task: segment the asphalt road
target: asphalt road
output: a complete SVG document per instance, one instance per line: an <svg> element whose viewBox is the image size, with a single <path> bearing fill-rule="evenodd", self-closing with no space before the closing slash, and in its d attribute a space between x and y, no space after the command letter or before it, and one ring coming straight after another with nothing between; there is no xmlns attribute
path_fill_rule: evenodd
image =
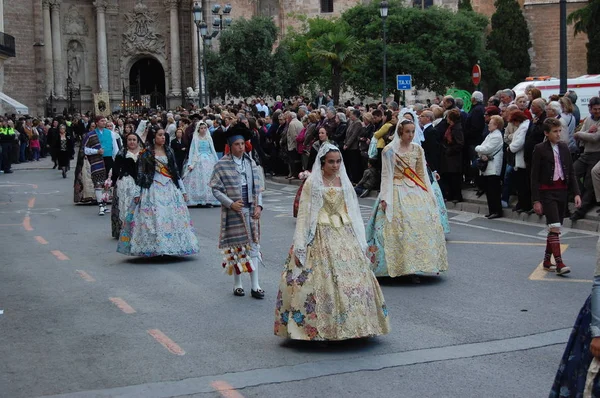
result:
<svg viewBox="0 0 600 398"><path fill-rule="evenodd" d="M294 187L269 183L265 198L262 229L262 245L266 266L260 269L261 284L267 295L264 301L232 296L232 280L221 272L221 256L216 246L220 209L190 209L201 246L201 254L188 258L137 259L116 254L116 241L110 238L110 217L97 217L97 207L72 204L72 174L65 180L56 170L18 170L12 175L0 175L0 312L0 397L13 398L47 396L90 397L280 397L547 397L571 326L591 287L598 234L569 230L563 235L564 261L574 269L567 278L538 271L546 241L542 225L489 219L467 213L450 213L452 232L447 236L450 266L446 276L423 278L421 284L412 284L410 278L380 280L390 313L392 330L389 335L364 341L324 345L285 341L273 335L274 304L280 273L292 239L295 221L291 216ZM366 219L374 200L366 198L360 202Z"/></svg>

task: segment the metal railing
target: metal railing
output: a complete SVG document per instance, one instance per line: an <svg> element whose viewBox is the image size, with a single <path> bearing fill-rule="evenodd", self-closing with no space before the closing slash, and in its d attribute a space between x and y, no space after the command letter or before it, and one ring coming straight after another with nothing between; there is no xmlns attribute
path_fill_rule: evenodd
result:
<svg viewBox="0 0 600 398"><path fill-rule="evenodd" d="M15 57L16 55L15 37L2 32L0 32L0 54L4 55L8 57Z"/></svg>

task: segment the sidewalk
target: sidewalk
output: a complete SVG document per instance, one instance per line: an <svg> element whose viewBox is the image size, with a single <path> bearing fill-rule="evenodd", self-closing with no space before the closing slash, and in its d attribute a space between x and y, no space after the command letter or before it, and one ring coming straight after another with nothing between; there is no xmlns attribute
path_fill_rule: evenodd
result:
<svg viewBox="0 0 600 398"><path fill-rule="evenodd" d="M38 161L31 161L18 164L12 164L11 168L14 172L18 172L20 170L35 170L52 169L53 163L49 154L46 158L42 158ZM74 168L75 159L71 163L71 168Z"/></svg>
<svg viewBox="0 0 600 398"><path fill-rule="evenodd" d="M467 212L484 215L488 213L486 197L484 195L479 198L476 197L476 191L471 187L470 189L463 189L463 194L464 202L454 204L451 202L446 202L447 209L450 211L454 210ZM600 232L600 214L597 213L600 207L595 207L587 213L585 218L573 223L569 218L565 218L563 222L564 227L569 228L594 232ZM518 214L510 209L512 208L508 208L503 211L504 218L518 220L533 223L545 224L545 219L535 214L529 215L525 213ZM283 177L267 177L267 180L281 184L300 185L301 180L296 179L292 180L288 180ZM369 198L376 198L377 192L372 192ZM574 205L570 202L569 207L574 212Z"/></svg>

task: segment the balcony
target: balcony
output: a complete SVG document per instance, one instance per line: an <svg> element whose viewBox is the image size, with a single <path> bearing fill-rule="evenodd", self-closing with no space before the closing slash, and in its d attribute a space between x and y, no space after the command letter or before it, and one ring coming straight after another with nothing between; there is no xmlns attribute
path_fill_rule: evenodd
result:
<svg viewBox="0 0 600 398"><path fill-rule="evenodd" d="M2 32L0 32L0 58L7 58L16 56L15 45L15 37Z"/></svg>

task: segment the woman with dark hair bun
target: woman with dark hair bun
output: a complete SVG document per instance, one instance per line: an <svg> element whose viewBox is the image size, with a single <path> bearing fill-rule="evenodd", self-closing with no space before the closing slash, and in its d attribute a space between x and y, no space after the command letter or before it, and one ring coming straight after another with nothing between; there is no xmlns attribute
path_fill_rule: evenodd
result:
<svg viewBox="0 0 600 398"><path fill-rule="evenodd" d="M113 191L113 198L111 210L111 229L113 238L118 238L128 210L133 203L134 194L136 190L137 166L138 155L143 146L141 139L136 133L132 131L132 126L129 124L124 127L126 132L124 137L126 145L121 149L115 158L111 176Z"/></svg>
<svg viewBox="0 0 600 398"><path fill-rule="evenodd" d="M164 129L159 129L147 149L140 151L137 163L138 167L136 185L133 194L135 206L131 206L128 210L123 228L120 234L117 252L127 255L149 257L166 255L175 256L182 256L196 254L199 250L199 245L186 204L188 197L178 172L174 154L171 148L166 145L166 135Z"/></svg>
<svg viewBox="0 0 600 398"><path fill-rule="evenodd" d="M381 189L370 219L367 224L367 239L373 258L373 268L376 276L387 276L394 277L411 275L415 283L419 282L418 275L427 274L438 274L448 269L447 253L444 234L439 211L429 177L426 171L426 161L423 149L413 142L415 129L414 123L408 120L402 120L397 126L393 141L382 152L382 166Z"/></svg>

